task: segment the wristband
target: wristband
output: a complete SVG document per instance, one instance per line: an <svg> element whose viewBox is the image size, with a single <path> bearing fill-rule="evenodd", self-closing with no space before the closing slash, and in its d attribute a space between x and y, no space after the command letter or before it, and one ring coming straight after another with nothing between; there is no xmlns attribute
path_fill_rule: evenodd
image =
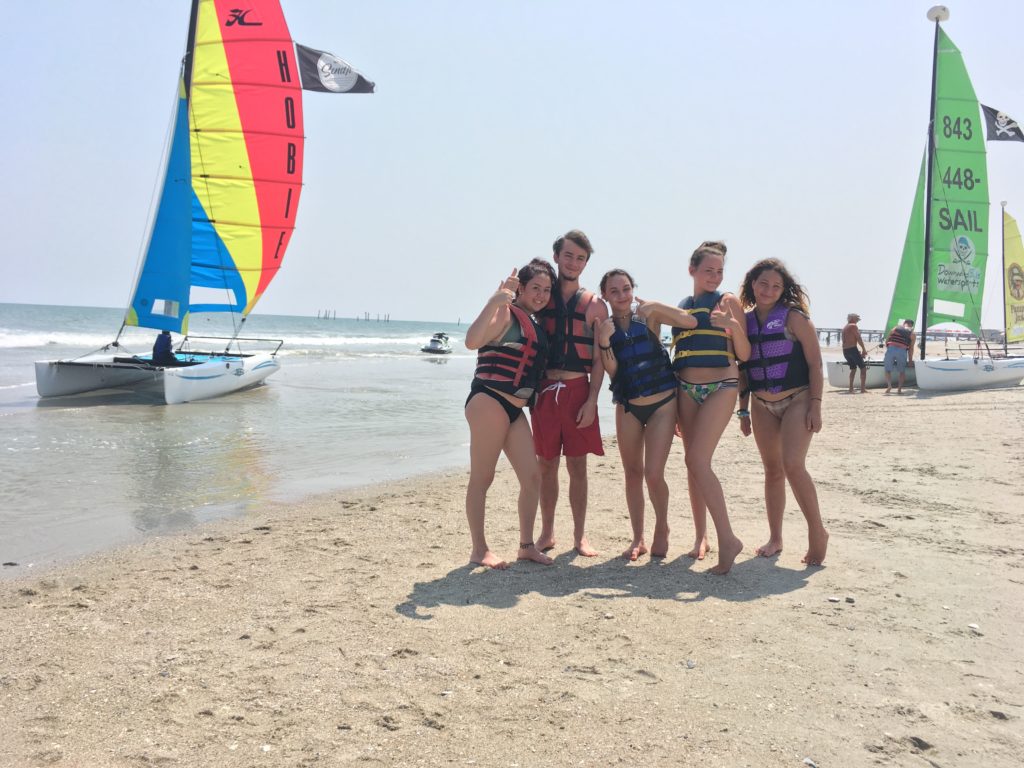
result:
<svg viewBox="0 0 1024 768"><path fill-rule="evenodd" d="M611 350L611 346L606 346L598 344L600 350L606 351Z"/></svg>
<svg viewBox="0 0 1024 768"><path fill-rule="evenodd" d="M746 418L750 416L750 411L746 409L740 409L735 412L737 417L741 419Z"/></svg>

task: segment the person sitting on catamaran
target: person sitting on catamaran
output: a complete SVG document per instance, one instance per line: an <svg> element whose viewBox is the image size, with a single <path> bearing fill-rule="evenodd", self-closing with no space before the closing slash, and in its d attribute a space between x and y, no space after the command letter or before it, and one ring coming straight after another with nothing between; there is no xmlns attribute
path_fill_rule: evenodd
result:
<svg viewBox="0 0 1024 768"><path fill-rule="evenodd" d="M177 364L177 360L173 352L172 345L172 339L169 331L163 330L156 338L152 351L152 364L156 366L171 366Z"/></svg>

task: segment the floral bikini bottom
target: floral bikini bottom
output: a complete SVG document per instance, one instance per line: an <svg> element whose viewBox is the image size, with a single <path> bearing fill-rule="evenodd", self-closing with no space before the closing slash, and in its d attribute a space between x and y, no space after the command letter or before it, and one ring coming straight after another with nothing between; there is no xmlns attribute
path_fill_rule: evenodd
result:
<svg viewBox="0 0 1024 768"><path fill-rule="evenodd" d="M734 378L730 378L721 381L697 384L684 381L679 382L680 389L684 392L698 405L702 405L711 395L720 390L733 389L738 388L738 379Z"/></svg>

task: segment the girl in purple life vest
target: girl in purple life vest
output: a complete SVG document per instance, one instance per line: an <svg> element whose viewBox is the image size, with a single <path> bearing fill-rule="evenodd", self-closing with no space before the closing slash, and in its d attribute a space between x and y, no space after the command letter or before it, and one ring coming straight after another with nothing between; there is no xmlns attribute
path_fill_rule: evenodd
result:
<svg viewBox="0 0 1024 768"><path fill-rule="evenodd" d="M741 366L741 390L738 415L742 434L749 435L753 432L765 471L765 500L770 534L768 542L757 549L757 554L766 557L774 556L783 550L782 527L786 497L785 485L787 480L808 524L808 549L801 561L809 565L821 565L825 557L829 535L822 523L816 489L805 462L811 439L822 427L821 407L823 386L822 363L816 329L809 318L807 294L778 259L765 259L754 265L743 280L740 298L746 312L747 335L751 348L750 358Z"/></svg>
<svg viewBox="0 0 1024 768"><path fill-rule="evenodd" d="M546 365L548 343L546 335L531 315L546 306L556 277L552 266L543 260L536 259L504 280L468 329L464 342L467 349L479 350L471 391L465 405L465 415L470 427L470 477L466 493L466 511L472 542L471 563L504 570L509 564L489 549L484 532L486 494L493 480L499 454L504 451L520 483L518 503L520 534L517 558L548 565L554 562L535 546L533 534L539 499L540 476L529 421L521 412L533 397Z"/></svg>

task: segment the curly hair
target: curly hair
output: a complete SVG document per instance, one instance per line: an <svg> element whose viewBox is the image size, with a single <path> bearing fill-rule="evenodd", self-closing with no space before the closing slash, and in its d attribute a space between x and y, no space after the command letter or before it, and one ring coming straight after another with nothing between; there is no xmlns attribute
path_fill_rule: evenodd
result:
<svg viewBox="0 0 1024 768"><path fill-rule="evenodd" d="M783 290L780 299L781 303L790 308L799 310L805 314L809 314L809 299L805 290L794 278L781 260L772 258L759 260L747 273L742 282L740 294L740 301L745 309L751 309L756 303L752 284L766 271L776 271L783 280Z"/></svg>

